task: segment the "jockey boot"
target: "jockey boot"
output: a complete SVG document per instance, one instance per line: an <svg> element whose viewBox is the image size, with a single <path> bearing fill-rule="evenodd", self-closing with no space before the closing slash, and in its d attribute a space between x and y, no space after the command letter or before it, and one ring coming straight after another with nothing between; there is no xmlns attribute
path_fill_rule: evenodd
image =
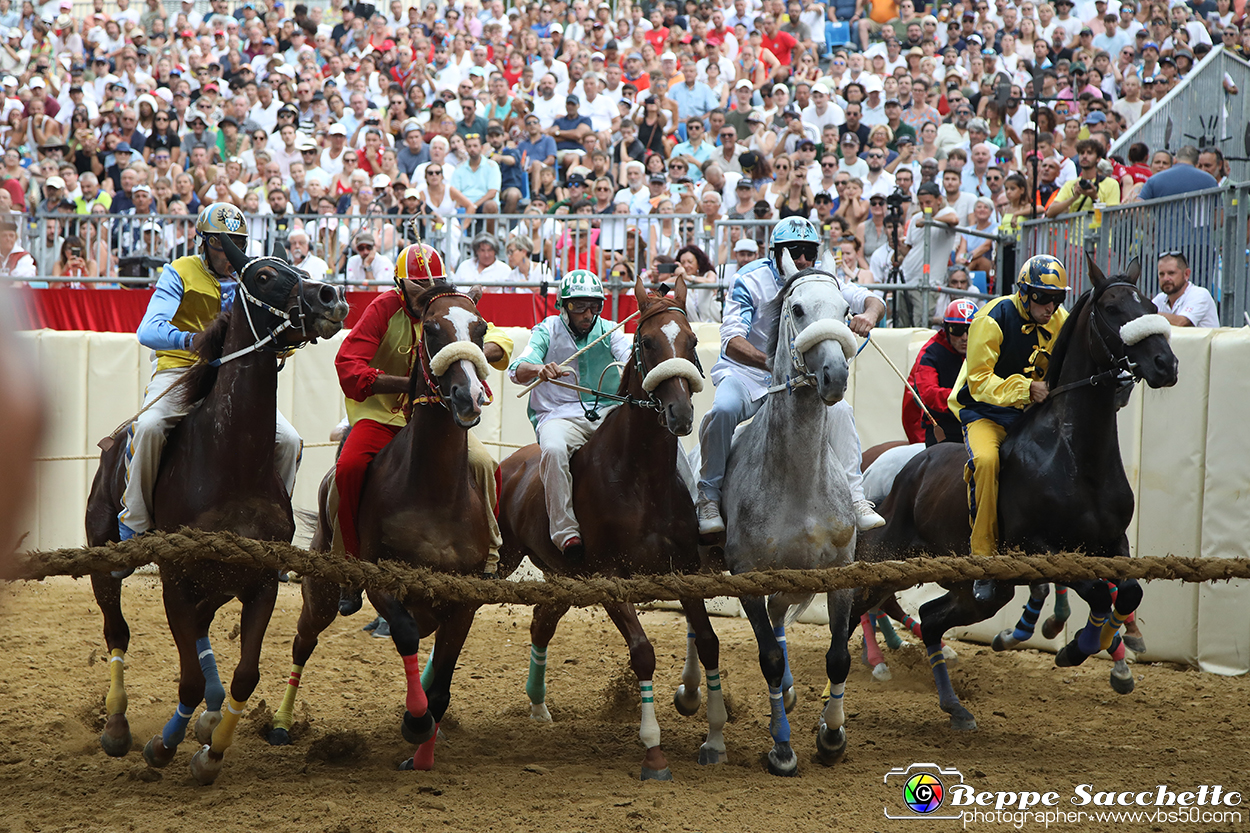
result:
<svg viewBox="0 0 1250 833"><path fill-rule="evenodd" d="M349 616L359 611L363 604L361 588L347 587L342 587L340 593L340 599L338 605L339 614L343 616Z"/></svg>
<svg viewBox="0 0 1250 833"><path fill-rule="evenodd" d="M861 499L853 502L856 519L856 526L859 531L865 531L883 526L886 522L875 510L875 504L865 499Z"/></svg>
<svg viewBox="0 0 1250 833"><path fill-rule="evenodd" d="M585 548L581 538L578 536L573 536L566 541L563 547L563 553L565 557L572 561L580 562L585 558Z"/></svg>
<svg viewBox="0 0 1250 833"><path fill-rule="evenodd" d="M725 524L718 505L718 501L707 497L700 491L696 506L697 516L700 535L711 535L725 531Z"/></svg>

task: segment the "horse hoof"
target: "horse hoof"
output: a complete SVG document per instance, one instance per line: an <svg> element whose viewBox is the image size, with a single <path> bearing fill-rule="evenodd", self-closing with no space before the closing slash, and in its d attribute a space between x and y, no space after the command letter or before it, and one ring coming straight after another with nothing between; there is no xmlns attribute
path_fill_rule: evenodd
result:
<svg viewBox="0 0 1250 833"><path fill-rule="evenodd" d="M1055 665L1058 667L1075 667L1081 665L1089 656L1075 647L1075 641L1065 646L1055 655Z"/></svg>
<svg viewBox="0 0 1250 833"><path fill-rule="evenodd" d="M883 662L876 665L872 671L872 675L875 680L882 682L887 682L892 680L892 674L887 664Z"/></svg>
<svg viewBox="0 0 1250 833"><path fill-rule="evenodd" d="M971 712L961 705L957 705L954 707L946 710L950 716L951 729L958 731L975 731L978 727L974 716Z"/></svg>
<svg viewBox="0 0 1250 833"><path fill-rule="evenodd" d="M1014 648L1020 644L1020 640L1017 640L1014 636L1014 631L1010 629L1006 629L995 635L991 645L993 651L998 652L1009 650Z"/></svg>
<svg viewBox="0 0 1250 833"><path fill-rule="evenodd" d="M701 690L697 685L693 690L689 689L684 684L678 686L674 694L673 701L674 706L681 715L689 717L697 713L702 699ZM692 690L693 696L689 696Z"/></svg>
<svg viewBox="0 0 1250 833"><path fill-rule="evenodd" d="M415 767L413 759L410 757L403 760L399 765L398 770L401 771L415 771Z"/></svg>
<svg viewBox="0 0 1250 833"><path fill-rule="evenodd" d="M1135 688L1135 680L1130 670L1126 677L1118 676L1114 669L1110 675L1110 683L1113 690L1118 693L1123 695L1133 692Z"/></svg>
<svg viewBox="0 0 1250 833"><path fill-rule="evenodd" d="M338 611L341 616L349 616L354 614L360 610L363 605L362 592L359 588L343 588L340 597L338 604Z"/></svg>
<svg viewBox="0 0 1250 833"><path fill-rule="evenodd" d="M168 765L173 759L177 749L171 750L166 748L160 735L154 735L144 747L143 754L146 763L153 768L161 769Z"/></svg>
<svg viewBox="0 0 1250 833"><path fill-rule="evenodd" d="M291 739L288 730L284 728L275 727L268 733L267 740L271 746L285 746L291 744Z"/></svg>
<svg viewBox="0 0 1250 833"><path fill-rule="evenodd" d="M201 714L195 725L195 734L198 741L202 744L210 744L212 741L212 736L216 726L220 723L222 716L221 712L219 711L206 711Z"/></svg>
<svg viewBox="0 0 1250 833"><path fill-rule="evenodd" d="M211 746L205 745L193 755L190 764L190 771L197 783L203 786L211 785L220 774L225 756L215 757L211 754Z"/></svg>
<svg viewBox="0 0 1250 833"><path fill-rule="evenodd" d="M125 715L120 714L109 716L100 738L101 746L108 756L118 758L123 757L131 750L133 743L132 735Z"/></svg>
<svg viewBox="0 0 1250 833"><path fill-rule="evenodd" d="M553 722L552 716L544 702L539 704L531 704L531 712L530 716L532 720L545 723L549 723Z"/></svg>
<svg viewBox="0 0 1250 833"><path fill-rule="evenodd" d="M817 751L820 761L827 765L832 765L842 758L847 748L847 735L844 727L839 727L835 730L831 730L823 722L817 733Z"/></svg>
<svg viewBox="0 0 1250 833"><path fill-rule="evenodd" d="M1045 620L1042 626L1041 631L1043 636L1048 639L1054 639L1063 631L1066 621L1052 616Z"/></svg>
<svg viewBox="0 0 1250 833"><path fill-rule="evenodd" d="M942 648L943 657L948 665L954 664L959 661L959 655L953 648L948 645L943 645Z"/></svg>
<svg viewBox="0 0 1250 833"><path fill-rule="evenodd" d="M783 705L786 713L789 714L794 708L797 703L797 695L792 685L784 690L783 695Z"/></svg>
<svg viewBox="0 0 1250 833"><path fill-rule="evenodd" d="M641 770L640 781L647 781L651 780L660 781L672 781L673 777L670 769L667 767L661 770L656 770L643 766Z"/></svg>
<svg viewBox="0 0 1250 833"><path fill-rule="evenodd" d="M722 764L727 762L727 751L724 749L718 749L706 743L700 747L698 762L701 765L713 765Z"/></svg>
<svg viewBox="0 0 1250 833"><path fill-rule="evenodd" d="M781 777L792 777L797 775L797 759L788 743L784 744L776 744L767 756L767 769L770 774Z"/></svg>
<svg viewBox="0 0 1250 833"><path fill-rule="evenodd" d="M401 724L401 731L405 740L416 745L420 745L434 737L437 730L437 725L428 711L418 719L406 711Z"/></svg>
<svg viewBox="0 0 1250 833"><path fill-rule="evenodd" d="M1126 648L1138 654L1146 652L1147 649L1144 637L1126 634L1122 634L1122 640Z"/></svg>
<svg viewBox="0 0 1250 833"><path fill-rule="evenodd" d="M136 568L121 569L123 570L111 571L110 576L114 579L119 580L123 580L133 574Z"/></svg>

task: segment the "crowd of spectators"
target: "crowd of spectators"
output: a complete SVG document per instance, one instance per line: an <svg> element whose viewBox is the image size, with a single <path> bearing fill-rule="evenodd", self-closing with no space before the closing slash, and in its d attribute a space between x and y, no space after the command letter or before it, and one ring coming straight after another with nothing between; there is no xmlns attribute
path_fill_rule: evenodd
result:
<svg viewBox="0 0 1250 833"><path fill-rule="evenodd" d="M973 234L1017 231L1022 220L1191 190L1227 178L1228 166L1218 150L1169 152L1134 144L1123 159L1107 158L1111 144L1182 80L1216 43L1239 54L1250 51L1241 1L969 0L932 7L910 0L661 0L650 2L439 0L371 4L243 2L93 0L91 13L67 0L0 2L0 145L4 149L0 217L0 275L78 277L86 284L151 274L153 265L195 250L194 218L201 206L224 199L245 211L252 252L268 252L279 241L315 276L387 285L397 248L421 238L444 250L459 279L533 286L582 265L618 279L686 280L724 287L738 266L762 255L769 222L799 214L819 223L848 278L879 283L949 274L994 291L995 241ZM700 317L719 318L719 296L700 291ZM896 250L887 197L904 197ZM903 323L928 323L919 307L902 311ZM928 270L919 243L930 224ZM1167 173L1178 160L1190 166L1183 176ZM1033 113L1034 84L1043 101Z"/></svg>

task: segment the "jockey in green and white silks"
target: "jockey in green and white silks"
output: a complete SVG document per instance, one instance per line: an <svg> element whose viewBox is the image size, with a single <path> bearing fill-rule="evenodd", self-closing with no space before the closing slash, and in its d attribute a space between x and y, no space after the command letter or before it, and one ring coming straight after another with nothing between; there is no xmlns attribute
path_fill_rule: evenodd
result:
<svg viewBox="0 0 1250 833"><path fill-rule="evenodd" d="M769 333L777 328L778 320L766 320L769 305L790 278L781 267L783 252L788 254L796 271L816 266L821 235L811 222L796 216L779 221L770 238L770 258L762 258L740 268L727 295L720 332L722 348L720 358L710 371L716 390L714 403L700 425L701 467L697 505L700 534L721 533L725 528L720 509L722 483L736 427L754 415L762 406L771 378L765 349ZM860 466L861 450L850 404L844 399L831 407L839 414L838 427L829 441L846 471L859 530L882 526L884 522L864 496ZM839 281L843 295L854 314L849 326L857 335L866 336L885 314L885 305L863 286Z"/></svg>
<svg viewBox="0 0 1250 833"><path fill-rule="evenodd" d="M600 279L589 270L573 270L560 281L558 302L560 313L548 317L533 328L526 350L509 365L509 377L514 383L527 384L537 378L549 381L563 376L585 388L614 393L620 384L620 372L610 364L630 359L630 341L619 329L579 356L569 368L558 366L617 325L600 317L605 297ZM572 558L582 557L581 533L572 509L572 479L568 462L574 452L585 444L601 421L591 421L586 414L591 407L606 410L602 402L596 404L594 395L553 384L541 384L530 392L528 411L540 445L540 474L544 487L551 539L555 545Z"/></svg>

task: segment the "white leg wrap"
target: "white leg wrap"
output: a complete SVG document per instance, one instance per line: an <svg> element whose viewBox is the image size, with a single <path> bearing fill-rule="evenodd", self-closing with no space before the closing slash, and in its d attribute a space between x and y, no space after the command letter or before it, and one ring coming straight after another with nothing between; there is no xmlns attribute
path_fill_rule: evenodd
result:
<svg viewBox="0 0 1250 833"><path fill-rule="evenodd" d="M652 681L640 681L641 703L640 739L647 749L654 748L660 744L660 729L655 714L655 710Z"/></svg>
<svg viewBox="0 0 1250 833"><path fill-rule="evenodd" d="M844 712L844 701L845 683L830 686L830 696L823 711L823 717L827 726L831 729L836 729L842 727L845 721Z"/></svg>

